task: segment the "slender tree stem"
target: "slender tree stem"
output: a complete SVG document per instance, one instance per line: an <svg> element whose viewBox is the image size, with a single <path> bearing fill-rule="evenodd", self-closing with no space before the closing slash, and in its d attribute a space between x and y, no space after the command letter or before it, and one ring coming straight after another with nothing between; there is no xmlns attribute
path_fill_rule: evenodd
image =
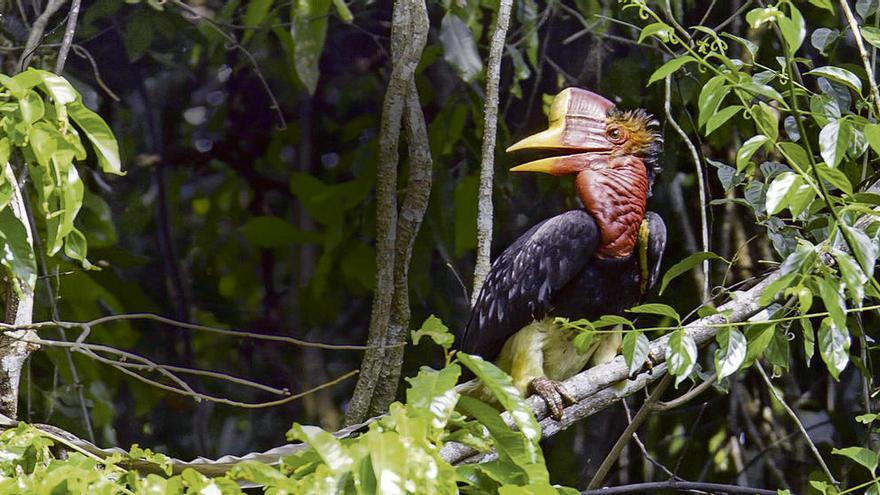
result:
<svg viewBox="0 0 880 495"><path fill-rule="evenodd" d="M63 71L74 37L79 13L81 5L81 0L72 0L71 7L69 12L65 31L56 61L54 72L60 75Z"/></svg>
<svg viewBox="0 0 880 495"><path fill-rule="evenodd" d="M867 77L878 118L880 118L880 93L874 75L874 71L867 52L865 48L859 27L847 0L838 0L843 11L853 35L866 72Z"/></svg>
<svg viewBox="0 0 880 495"><path fill-rule="evenodd" d="M493 27L486 76L486 96L484 106L484 123L478 204L477 231L478 243L471 303L475 302L485 279L490 270L493 220L493 203L494 157L496 142L499 90L500 68L513 0L500 0L495 22Z"/></svg>

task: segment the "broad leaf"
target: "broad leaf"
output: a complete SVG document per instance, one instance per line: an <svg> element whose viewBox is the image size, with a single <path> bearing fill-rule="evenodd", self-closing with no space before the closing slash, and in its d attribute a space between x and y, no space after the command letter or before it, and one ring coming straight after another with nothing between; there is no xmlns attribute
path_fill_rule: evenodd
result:
<svg viewBox="0 0 880 495"><path fill-rule="evenodd" d="M83 132L93 145L99 164L104 172L119 175L123 175L117 142L110 128L100 116L86 107L79 100L68 104L67 109L70 116Z"/></svg>
<svg viewBox="0 0 880 495"><path fill-rule="evenodd" d="M716 340L719 346L715 353L715 364L718 381L733 374L738 370L745 360L747 349L747 341L745 337L739 330L734 327L723 327L716 335Z"/></svg>
<svg viewBox="0 0 880 495"><path fill-rule="evenodd" d="M737 152L736 159L737 170L740 171L744 170L748 165L749 161L758 149L770 140L767 136L759 134L751 138L744 143Z"/></svg>
<svg viewBox="0 0 880 495"><path fill-rule="evenodd" d="M643 332L637 331L631 331L626 333L622 343L623 353L630 375L634 375L640 371L647 358L650 347L650 342Z"/></svg>
<svg viewBox="0 0 880 495"><path fill-rule="evenodd" d="M650 314L670 317L680 324L681 320L680 316L675 310L675 309L665 304L657 303L649 303L636 306L628 309L627 312L643 314Z"/></svg>
<svg viewBox="0 0 880 495"><path fill-rule="evenodd" d="M823 77L846 85L860 95L862 89L861 82L857 76L848 70L839 67L831 66L823 66L804 73L807 75L811 75L819 77Z"/></svg>
<svg viewBox="0 0 880 495"><path fill-rule="evenodd" d="M723 125L732 117L740 112L744 107L740 105L733 105L716 112L711 115L706 123L706 134L707 136Z"/></svg>
<svg viewBox="0 0 880 495"><path fill-rule="evenodd" d="M319 62L324 46L328 20L328 14L331 0L294 0L291 4L291 19L290 34L293 40L295 70L298 77L310 94L314 94L317 87L319 76Z"/></svg>
<svg viewBox="0 0 880 495"><path fill-rule="evenodd" d="M819 138L820 153L828 167L835 168L843 158L850 143L852 135L849 125L846 120L840 119L831 121L823 127L820 133Z"/></svg>
<svg viewBox="0 0 880 495"><path fill-rule="evenodd" d="M790 201L794 193L797 192L802 184L803 178L798 174L790 172L784 172L773 179L767 191L766 198L766 208L768 214L774 215L789 206Z"/></svg>
<svg viewBox="0 0 880 495"><path fill-rule="evenodd" d="M786 43L787 52L789 56L793 56L802 44L806 36L806 26L803 17L793 2L788 4L790 11L788 17L780 16L777 21L781 32Z"/></svg>
<svg viewBox="0 0 880 495"><path fill-rule="evenodd" d="M669 372L676 376L675 385L679 385L682 381L688 378L693 370L697 357L697 347L695 341L682 329L677 329L671 336L668 342L669 348L669 354L667 360L669 367Z"/></svg>
<svg viewBox="0 0 880 495"><path fill-rule="evenodd" d="M856 446L842 449L833 449L832 454L844 456L850 459L864 467L873 475L877 469L878 463L878 454L871 450L861 447Z"/></svg>
<svg viewBox="0 0 880 495"><path fill-rule="evenodd" d="M483 69L482 60L479 55L473 34L462 19L451 13L449 13L442 18L439 37L444 50L444 60L452 66L463 81L470 82L476 78Z"/></svg>
<svg viewBox="0 0 880 495"><path fill-rule="evenodd" d="M698 108L699 112L698 119L698 126L706 125L710 118L714 116L722 101L732 88L726 85L726 78L722 74L711 78L702 88L698 100Z"/></svg>
<svg viewBox="0 0 880 495"><path fill-rule="evenodd" d="M444 349L448 349L452 346L454 339L454 335L450 333L448 328L440 319L433 315L430 315L418 330L412 331L411 336L414 344L418 345L422 337L428 337L436 344L440 346Z"/></svg>
<svg viewBox="0 0 880 495"><path fill-rule="evenodd" d="M406 392L407 407L418 413L424 413L429 415L432 427L442 431L451 417L460 395L454 390L462 369L456 364L452 364L438 371L424 366L415 377L407 378L409 385Z"/></svg>
<svg viewBox="0 0 880 495"><path fill-rule="evenodd" d="M850 337L847 328L836 325L830 317L826 317L821 322L818 334L818 339L820 354L828 369L831 375L837 380L840 374L845 368L849 362Z"/></svg>

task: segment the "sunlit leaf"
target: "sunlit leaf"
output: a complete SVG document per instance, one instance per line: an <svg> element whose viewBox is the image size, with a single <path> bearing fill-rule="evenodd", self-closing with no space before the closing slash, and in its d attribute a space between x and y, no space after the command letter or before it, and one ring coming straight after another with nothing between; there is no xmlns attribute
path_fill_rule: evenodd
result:
<svg viewBox="0 0 880 495"><path fill-rule="evenodd" d="M820 133L819 138L820 153L828 167L835 168L843 158L849 145L851 134L847 121L840 119L831 121L823 127Z"/></svg>
<svg viewBox="0 0 880 495"><path fill-rule="evenodd" d="M418 345L422 337L430 338L434 343L440 346L444 349L450 348L454 340L454 335L450 333L448 328L440 319L433 315L430 315L418 330L414 330L411 335L414 345Z"/></svg>
<svg viewBox="0 0 880 495"><path fill-rule="evenodd" d="M662 79L678 70L688 63L696 61L696 59L690 56L683 56L670 60L656 70L649 78L648 85L652 84L657 81Z"/></svg>
<svg viewBox="0 0 880 495"><path fill-rule="evenodd" d="M74 101L67 105L68 114L80 128L93 145L99 164L105 173L123 175L117 142L110 128L100 116L86 107L80 101Z"/></svg>
<svg viewBox="0 0 880 495"><path fill-rule="evenodd" d="M843 84L849 87L857 93L861 94L861 82L857 76L848 70L839 67L831 66L823 66L804 73L806 75L811 75L819 77L823 77Z"/></svg>
<svg viewBox="0 0 880 495"><path fill-rule="evenodd" d="M739 330L734 327L723 327L716 335L716 340L719 346L715 353L715 364L718 380L731 375L738 370L745 360L747 348L747 341L745 337Z"/></svg>
<svg viewBox="0 0 880 495"><path fill-rule="evenodd" d="M695 341L682 329L678 329L672 333L668 342L669 348L669 353L667 360L669 367L669 372L673 374L676 378L675 382L676 386L689 377L694 367L697 356L697 347Z"/></svg>
<svg viewBox="0 0 880 495"><path fill-rule="evenodd" d="M795 6L793 2L788 4L790 11L788 17L784 16L780 16L777 21L781 32L786 43L787 53L792 57L802 44L806 36L806 26L803 18L799 10Z"/></svg>
<svg viewBox="0 0 880 495"><path fill-rule="evenodd" d="M748 165L750 159L760 147L770 140L767 136L759 134L760 135L753 136L742 145L737 152L736 159L737 170L740 171L744 170Z"/></svg>
<svg viewBox="0 0 880 495"><path fill-rule="evenodd" d="M734 106L729 106L711 115L706 123L706 134L707 136L716 130L729 120L729 119L737 114L744 108L740 105L732 105Z"/></svg>
<svg viewBox="0 0 880 495"><path fill-rule="evenodd" d="M649 303L632 307L626 310L628 312L642 314L650 314L669 317L673 319L680 324L681 318L674 308L665 304L657 303Z"/></svg>
<svg viewBox="0 0 880 495"><path fill-rule="evenodd" d="M722 101L732 88L726 85L726 78L722 75L712 77L702 88L698 100L698 108L699 112L698 119L698 125L703 126L714 116Z"/></svg>
<svg viewBox="0 0 880 495"><path fill-rule="evenodd" d="M873 475L877 469L878 463L878 454L871 450L861 447L856 446L842 449L832 449L833 454L847 457L865 468Z"/></svg>
<svg viewBox="0 0 880 495"><path fill-rule="evenodd" d="M407 378L409 385L406 392L407 408L428 414L431 420L431 426L437 429L443 429L446 425L455 408L459 395L454 389L461 372L460 367L456 364L452 364L438 371L423 367L415 377Z"/></svg>
<svg viewBox="0 0 880 495"><path fill-rule="evenodd" d="M788 172L784 172L773 179L768 188L766 195L766 207L768 214L773 215L788 207L792 196L802 184L803 179L799 174Z"/></svg>

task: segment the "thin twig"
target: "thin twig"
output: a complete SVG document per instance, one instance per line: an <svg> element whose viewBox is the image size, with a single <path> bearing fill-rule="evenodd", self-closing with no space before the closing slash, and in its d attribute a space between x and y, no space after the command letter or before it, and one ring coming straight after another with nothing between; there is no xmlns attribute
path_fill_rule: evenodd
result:
<svg viewBox="0 0 880 495"><path fill-rule="evenodd" d="M680 136L690 152L694 163L697 176L700 206L701 222L702 245L703 251L709 251L709 231L707 215L707 197L705 187L705 181L700 156L696 148L689 138L687 134L677 122L673 116L671 106L671 75L665 76L665 95L664 108L667 119L667 121ZM710 297L710 279L709 262L708 259L703 261L702 266L703 276L702 301L707 301Z"/></svg>
<svg viewBox="0 0 880 495"><path fill-rule="evenodd" d="M684 394L672 400L664 402L662 401L657 401L653 407L655 411L665 411L680 407L709 389L715 382L717 378L717 374L713 373L710 377Z"/></svg>
<svg viewBox="0 0 880 495"><path fill-rule="evenodd" d="M18 71L20 72L26 69L41 40L50 19L60 8L67 0L49 0L44 11L39 16L35 21L29 33L22 56L19 63Z"/></svg>
<svg viewBox="0 0 880 495"><path fill-rule="evenodd" d="M478 243L471 300L472 305L476 302L485 279L489 273L491 262L491 252L493 220L493 203L494 157L496 145L500 68L512 8L513 0L500 0L492 33L486 75L486 96L484 104L484 120L478 200L477 231Z"/></svg>
<svg viewBox="0 0 880 495"><path fill-rule="evenodd" d="M803 424L795 413L786 402L780 393L773 385L759 361L755 361L754 366L758 371L771 393L782 406L797 426L812 452L817 461L830 481L835 485L839 485L839 482L835 479L820 453L810 437Z"/></svg>
<svg viewBox="0 0 880 495"><path fill-rule="evenodd" d="M839 3L844 13L852 32L865 69L867 78L871 91L878 117L880 117L880 93L874 76L874 72L864 45L859 27L850 7L846 0L839 0Z"/></svg>
<svg viewBox="0 0 880 495"><path fill-rule="evenodd" d="M672 490L684 492L690 492L696 490L733 494L754 495L777 495L779 491L715 483L668 480L668 481L640 483L615 487L587 490L580 493L583 495L615 495L635 493L652 493L662 490Z"/></svg>
<svg viewBox="0 0 880 495"><path fill-rule="evenodd" d="M662 471L672 479L683 480L679 477L664 465L652 457L648 451L645 445L640 438L637 431L634 431L632 437L641 451L644 458L647 460L653 465ZM632 416L626 400L622 400L621 402L624 408L627 418L628 424L632 424Z"/></svg>
<svg viewBox="0 0 880 495"><path fill-rule="evenodd" d="M95 80L99 87L112 99L116 102L121 101L119 97L108 87L101 76L96 62L90 52L82 46L78 44L73 44L72 47L73 51L79 56L86 59L90 63Z"/></svg>
<svg viewBox="0 0 880 495"><path fill-rule="evenodd" d="M654 405L672 382L674 378L671 374L666 374L645 401L639 410L612 448L599 467L588 485L588 490L597 488L601 485L612 466L616 463L623 448L627 445L635 431L642 425L654 408Z"/></svg>
<svg viewBox="0 0 880 495"><path fill-rule="evenodd" d="M60 75L63 70L72 44L76 29L77 22L81 4L81 0L72 0L71 7L69 11L65 31L56 61L54 72Z"/></svg>

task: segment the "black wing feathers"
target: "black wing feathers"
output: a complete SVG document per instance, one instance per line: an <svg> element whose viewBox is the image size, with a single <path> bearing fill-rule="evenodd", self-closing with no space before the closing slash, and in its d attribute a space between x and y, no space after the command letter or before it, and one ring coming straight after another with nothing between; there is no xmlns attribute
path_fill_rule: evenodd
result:
<svg viewBox="0 0 880 495"><path fill-rule="evenodd" d="M458 347L465 352L477 354L491 360L496 358L506 340L524 326L535 320L544 318L552 310L551 301L554 295L580 272L592 257L599 240L599 231L594 219L585 210L572 210L537 224L513 243L493 264L474 307L467 327L459 340Z"/></svg>

